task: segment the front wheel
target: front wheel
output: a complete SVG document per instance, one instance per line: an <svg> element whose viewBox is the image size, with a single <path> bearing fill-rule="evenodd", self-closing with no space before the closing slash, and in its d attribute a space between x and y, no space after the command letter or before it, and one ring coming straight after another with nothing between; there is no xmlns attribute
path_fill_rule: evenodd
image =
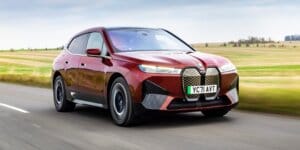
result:
<svg viewBox="0 0 300 150"><path fill-rule="evenodd" d="M205 115L203 116L212 117L222 117L227 114L230 110L231 109L214 109L210 110L204 110L201 112Z"/></svg>
<svg viewBox="0 0 300 150"><path fill-rule="evenodd" d="M133 104L130 93L128 85L125 79L121 77L117 77L112 84L110 91L109 102L110 111L112 118L117 125L122 126L127 126L131 124L135 118L134 115L134 111Z"/></svg>
<svg viewBox="0 0 300 150"><path fill-rule="evenodd" d="M60 76L59 76L55 78L53 87L53 91L54 101L55 107L58 112L64 112L73 111L75 107L76 104L66 99L66 93L64 81L62 77Z"/></svg>

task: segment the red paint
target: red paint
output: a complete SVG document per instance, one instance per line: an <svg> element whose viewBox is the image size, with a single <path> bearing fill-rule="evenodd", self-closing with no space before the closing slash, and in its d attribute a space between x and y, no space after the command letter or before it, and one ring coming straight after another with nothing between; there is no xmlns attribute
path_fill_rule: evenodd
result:
<svg viewBox="0 0 300 150"><path fill-rule="evenodd" d="M62 75L66 83L68 92L72 91L76 91L80 97L85 97L94 102L98 102L107 105L107 96L109 91L108 86L110 80L113 75L119 74L125 78L130 88L132 99L135 103L141 103L143 99L142 86L142 81L149 80L167 90L169 94L165 102L160 109L167 110L167 107L174 98L184 98L184 96L181 85L181 75L163 74L154 74L141 72L137 65L142 64L182 68L194 66L200 63L204 64L205 67L220 67L229 61L221 56L197 52L188 54L173 51L167 52L160 51L156 52L150 51L138 52L140 51L132 52L126 52L116 53L109 39L105 28L99 27L101 28L94 28L83 31L74 36L75 37L84 33L97 32L101 33L103 35L105 44L107 45L109 58L99 57L90 57L86 54L80 55L73 55L66 49L61 52L54 62L53 69L53 73L58 72ZM221 74L221 89L220 96L225 95L234 79L238 76L236 72ZM196 108L182 109L177 111L193 111L197 110L223 107L225 106L211 106L213 107L201 108ZM87 53L94 55L99 55L96 49L90 49ZM230 107L234 104L226 105L226 107Z"/></svg>
<svg viewBox="0 0 300 150"><path fill-rule="evenodd" d="M168 105L169 105L174 98L175 97L168 96L163 104L160 109L161 110L167 110Z"/></svg>

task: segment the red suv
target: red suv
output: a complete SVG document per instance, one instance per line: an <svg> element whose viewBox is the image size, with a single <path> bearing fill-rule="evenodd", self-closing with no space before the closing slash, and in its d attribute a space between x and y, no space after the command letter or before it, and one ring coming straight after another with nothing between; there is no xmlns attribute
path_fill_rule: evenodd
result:
<svg viewBox="0 0 300 150"><path fill-rule="evenodd" d="M56 110L60 112L70 111L74 110L76 104L85 104L109 109L114 122L118 125L125 126L131 123L145 110L171 111L175 112L200 111L206 116L218 117L223 116L238 103L238 86L239 80L236 68L229 60L219 56L196 51L192 47L170 32L163 29L141 28L110 28L98 27L86 30L79 33L74 36L55 60L53 64L53 72L52 76L53 82L54 101Z"/></svg>

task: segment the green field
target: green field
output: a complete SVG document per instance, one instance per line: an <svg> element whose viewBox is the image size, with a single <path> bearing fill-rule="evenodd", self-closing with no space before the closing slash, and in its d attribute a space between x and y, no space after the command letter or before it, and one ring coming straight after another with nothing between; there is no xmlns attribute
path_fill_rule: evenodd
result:
<svg viewBox="0 0 300 150"><path fill-rule="evenodd" d="M29 85L34 85L44 87L50 87L50 83L51 67L53 59L58 55L59 51L55 50L47 50L49 51L41 50L28 51L26 50L12 52L8 51L0 51L0 81L19 83Z"/></svg>
<svg viewBox="0 0 300 150"><path fill-rule="evenodd" d="M228 58L237 66L240 77L240 104L238 108L243 109L256 111L271 112L281 114L287 114L300 116L300 48L299 43L293 43L294 45L284 43L286 46L282 48L276 47L278 48L262 47L258 47L254 46L250 47L223 47L216 45L206 47L203 45L194 45L195 48L203 52L208 52L224 56Z"/></svg>
<svg viewBox="0 0 300 150"><path fill-rule="evenodd" d="M207 52L224 56L228 58L237 66L240 77L240 102L239 109L287 114L300 116L300 43L284 43L284 46L279 46L283 44L277 44L276 47L270 47L267 45L257 47L254 45L250 45L250 47L234 47L230 46L224 47L218 44L210 45L207 47L203 44L194 44L193 46L197 49L203 52ZM0 81L11 82L46 87L50 87L50 77L53 58L58 55L59 51L55 50L35 50L31 51L25 50L12 52L8 51L0 51Z"/></svg>

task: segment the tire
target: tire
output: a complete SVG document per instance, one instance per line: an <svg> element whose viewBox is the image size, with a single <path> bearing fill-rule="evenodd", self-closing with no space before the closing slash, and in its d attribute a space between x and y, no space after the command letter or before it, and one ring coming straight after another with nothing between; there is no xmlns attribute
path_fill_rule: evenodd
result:
<svg viewBox="0 0 300 150"><path fill-rule="evenodd" d="M56 111L61 112L66 112L73 111L76 105L76 104L66 99L66 93L64 81L62 77L61 76L57 76L54 81L53 89L54 103L56 110Z"/></svg>
<svg viewBox="0 0 300 150"><path fill-rule="evenodd" d="M112 84L110 91L109 100L109 106L111 115L114 122L116 124L120 126L128 126L132 124L135 120L136 118L134 114L134 107L129 89L129 87L125 79L121 77L117 77Z"/></svg>
<svg viewBox="0 0 300 150"><path fill-rule="evenodd" d="M204 116L211 117L222 117L227 114L230 110L231 109L214 109L212 110L203 110L202 113Z"/></svg>

